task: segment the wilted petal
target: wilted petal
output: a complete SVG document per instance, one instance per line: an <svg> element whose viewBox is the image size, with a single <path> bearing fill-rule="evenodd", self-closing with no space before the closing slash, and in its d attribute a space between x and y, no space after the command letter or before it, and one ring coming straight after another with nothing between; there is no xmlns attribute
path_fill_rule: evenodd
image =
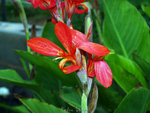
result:
<svg viewBox="0 0 150 113"><path fill-rule="evenodd" d="M101 61L94 62L94 68L97 80L105 87L107 88L111 86L113 77L112 74L112 72L110 68L107 63L103 60Z"/></svg>
<svg viewBox="0 0 150 113"><path fill-rule="evenodd" d="M67 53L52 42L49 40L44 38L38 37L34 38L33 38L27 41L27 44L30 48L38 53L43 54L41 55L54 56L62 56L62 57L67 55Z"/></svg>
<svg viewBox="0 0 150 113"><path fill-rule="evenodd" d="M70 30L70 28L65 24L59 21L55 26L55 31L56 35L60 41L64 46L70 55L73 54L74 54L75 51L72 44L72 39L71 35L72 37Z"/></svg>
<svg viewBox="0 0 150 113"><path fill-rule="evenodd" d="M86 5L82 4L79 4L83 6L83 9L80 9L76 8L75 13L80 14L82 14L88 12L88 7Z"/></svg>
<svg viewBox="0 0 150 113"><path fill-rule="evenodd" d="M104 56L108 54L109 54L110 50L108 50L108 48L102 45L96 44L98 43L86 42L81 42L83 43L76 44L76 47L85 51L91 54L99 56Z"/></svg>

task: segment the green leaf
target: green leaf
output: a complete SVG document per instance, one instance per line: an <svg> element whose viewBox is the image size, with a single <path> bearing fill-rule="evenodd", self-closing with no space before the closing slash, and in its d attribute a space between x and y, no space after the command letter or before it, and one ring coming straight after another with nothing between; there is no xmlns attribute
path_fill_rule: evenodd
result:
<svg viewBox="0 0 150 113"><path fill-rule="evenodd" d="M141 52L142 44L145 44L141 41L144 40L142 39L147 40L147 37L149 37L149 28L144 19L135 7L125 0L103 0L104 10L105 17L104 19L103 34L104 42L103 42L106 46L115 50L118 54L122 55L126 58L132 58L132 55L134 51L140 49Z"/></svg>
<svg viewBox="0 0 150 113"><path fill-rule="evenodd" d="M125 95L125 94L115 82L113 82L112 86L108 88L103 87L103 86L98 84L98 97L99 95L98 100L97 108L99 106L103 108L109 113L113 112L122 100ZM96 112L94 113L98 113L100 112Z"/></svg>
<svg viewBox="0 0 150 113"><path fill-rule="evenodd" d="M54 97L57 96L53 93L51 93L50 89L43 88L43 86L39 83L34 80L30 81L23 80L16 72L16 71L8 69L4 70L0 70L0 80L1 80L5 82L13 84L19 86L29 89L31 89L38 98L39 99L46 102L53 104L58 105Z"/></svg>
<svg viewBox="0 0 150 113"><path fill-rule="evenodd" d="M150 100L150 91L144 88L140 88L138 89L134 89L129 92L124 98L120 104L117 108L114 113L145 113L146 111L147 105L149 104Z"/></svg>
<svg viewBox="0 0 150 113"><path fill-rule="evenodd" d="M13 84L19 86L30 89L35 89L35 87L39 86L34 82L27 81L22 79L20 76L20 75L17 74L16 71L10 69L6 69L4 70L0 70L0 80L4 81L5 82Z"/></svg>
<svg viewBox="0 0 150 113"><path fill-rule="evenodd" d="M77 91L73 88L72 87L68 87L64 86L60 93L62 99L69 104L77 109L79 109L80 111L81 107L81 97Z"/></svg>
<svg viewBox="0 0 150 113"><path fill-rule="evenodd" d="M50 105L46 103L40 102L39 100L33 99L20 99L21 102L33 113L67 113L67 112L63 110L52 105Z"/></svg>
<svg viewBox="0 0 150 113"><path fill-rule="evenodd" d="M49 76L52 76L60 80L66 85L73 86L74 88L77 84L78 85L81 87L81 85L77 76L75 73L68 74L64 74L58 67L58 64L57 64L53 61L43 56L39 56L28 53L24 51L17 51L19 50L15 51L23 58L28 61L32 64L38 67L39 67L45 71L47 71L49 74Z"/></svg>
<svg viewBox="0 0 150 113"><path fill-rule="evenodd" d="M129 2L136 6L140 6L141 4L150 5L150 1L148 0L128 0Z"/></svg>
<svg viewBox="0 0 150 113"><path fill-rule="evenodd" d="M146 60L145 62L145 59L143 59L139 56L135 54L134 55L133 57L134 59L144 72L145 72L146 76L149 76L150 78L150 62L149 64Z"/></svg>
<svg viewBox="0 0 150 113"><path fill-rule="evenodd" d="M142 5L142 8L145 13L150 17L150 6L148 6Z"/></svg>
<svg viewBox="0 0 150 113"><path fill-rule="evenodd" d="M16 113L30 113L26 107L22 105L20 106L16 106L14 107L3 104L0 104L0 107L7 109L11 111L14 111Z"/></svg>
<svg viewBox="0 0 150 113"><path fill-rule="evenodd" d="M118 84L122 85L124 86L121 86L126 92L130 90L128 89L131 89L137 85L137 80L145 87L147 88L147 83L144 77L145 74L144 73L142 70L135 62L120 55L115 54L109 55L106 57L107 62L108 61L109 61L113 62L113 66L111 65L110 64L111 68L115 74L114 76L116 77L114 77ZM121 72L120 74L119 73L118 69L115 65L115 64L122 67L124 69L129 73L124 72L121 76ZM132 80L136 82L134 82L130 81ZM117 75L116 74L118 74L119 74L120 75L115 76ZM128 84L127 86L126 88L126 84ZM121 81L119 80L122 79ZM135 78L136 76L136 80ZM126 75L127 74L129 75ZM125 79L126 78L128 79Z"/></svg>

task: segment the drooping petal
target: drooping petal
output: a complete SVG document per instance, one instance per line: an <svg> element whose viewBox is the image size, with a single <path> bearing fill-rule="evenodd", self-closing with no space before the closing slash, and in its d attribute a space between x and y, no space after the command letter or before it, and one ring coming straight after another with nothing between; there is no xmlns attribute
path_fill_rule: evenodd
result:
<svg viewBox="0 0 150 113"><path fill-rule="evenodd" d="M67 57L60 61L59 65L58 66L64 73L68 74L72 72L77 71L79 69L80 69L81 66L76 65L76 62L74 58L70 56ZM73 65L68 66L64 67L64 66L66 63L67 62L70 61Z"/></svg>
<svg viewBox="0 0 150 113"><path fill-rule="evenodd" d="M66 49L70 55L73 54L74 54L75 50L73 47L72 43L72 39L71 35L72 37L70 30L70 28L65 24L59 21L55 26L55 31L56 35L60 41Z"/></svg>
<svg viewBox="0 0 150 113"><path fill-rule="evenodd" d="M79 44L77 43L88 42L88 40L84 34L79 31L73 29L69 29L71 30L72 37L72 41L74 45L75 45Z"/></svg>
<svg viewBox="0 0 150 113"><path fill-rule="evenodd" d="M103 60L101 61L94 62L94 68L97 80L105 87L107 88L111 86L113 77L112 74L112 72L110 68L107 63Z"/></svg>
<svg viewBox="0 0 150 113"><path fill-rule="evenodd" d="M62 69L62 71L66 74L68 74L76 71L80 69L80 66L76 65L69 65L71 66L67 66Z"/></svg>
<svg viewBox="0 0 150 113"><path fill-rule="evenodd" d="M74 46L85 51L91 54L99 56L104 56L109 54L110 50L108 50L108 48L102 45L96 44L98 43L87 42L84 42L77 44Z"/></svg>
<svg viewBox="0 0 150 113"><path fill-rule="evenodd" d="M80 4L80 7L82 5L83 7L83 9L80 9L76 8L75 13L80 14L82 14L88 12L88 7L87 6L83 4Z"/></svg>
<svg viewBox="0 0 150 113"><path fill-rule="evenodd" d="M41 55L54 56L58 56L62 57L67 56L67 53L52 42L49 40L44 38L38 37L34 38L33 38L27 41L27 44L30 48L38 53L43 54Z"/></svg>

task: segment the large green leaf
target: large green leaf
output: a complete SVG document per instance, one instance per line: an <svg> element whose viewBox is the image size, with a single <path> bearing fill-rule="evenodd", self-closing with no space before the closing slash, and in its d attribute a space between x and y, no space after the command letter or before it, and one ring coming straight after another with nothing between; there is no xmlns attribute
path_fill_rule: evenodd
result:
<svg viewBox="0 0 150 113"><path fill-rule="evenodd" d="M112 87L106 88L102 86L103 85L98 84L98 102L97 107L99 106L106 110L108 113L110 113L114 111L122 100L125 95L125 94L119 86L114 82L113 83L111 86ZM96 112L94 113L98 113L100 112Z"/></svg>
<svg viewBox="0 0 150 113"><path fill-rule="evenodd" d="M104 12L105 16L104 21L103 32L104 42L103 42L106 46L115 50L118 54L122 55L127 58L132 58L132 55L134 51L142 48L142 46L141 44L143 39L147 41L147 37L149 37L149 28L145 21L138 11L135 7L125 0L103 0Z"/></svg>
<svg viewBox="0 0 150 113"><path fill-rule="evenodd" d="M19 76L17 72L16 74L16 71L10 69L6 69L4 70L0 70L0 80L4 81L5 82L20 86L30 89L34 89L39 85L34 82L27 81L22 79L20 76L20 74Z"/></svg>
<svg viewBox="0 0 150 113"><path fill-rule="evenodd" d="M0 104L0 107L10 110L10 111L14 111L16 113L30 113L30 112L26 107L22 105L20 106L16 106L14 107L3 104Z"/></svg>
<svg viewBox="0 0 150 113"><path fill-rule="evenodd" d="M76 85L80 85L79 79L78 78L76 74L74 73L69 74L65 74L58 68L58 64L51 60L43 56L39 56L28 53L24 51L17 51L19 50L15 51L23 58L28 61L32 64L38 67L39 67L45 71L47 71L49 74L49 76L52 76L59 79L60 80L66 85L73 86L75 87ZM42 75L41 75L41 76L45 77Z"/></svg>
<svg viewBox="0 0 150 113"><path fill-rule="evenodd" d="M143 59L139 56L135 54L134 55L133 57L134 59L141 68L145 73L147 77L150 77L150 62L149 64L146 60L145 62L145 59Z"/></svg>
<svg viewBox="0 0 150 113"><path fill-rule="evenodd" d="M65 111L52 105L50 105L46 103L40 102L39 100L33 99L20 99L21 102L33 113L69 113Z"/></svg>
<svg viewBox="0 0 150 113"><path fill-rule="evenodd" d="M36 97L41 100L55 105L58 105L54 97L56 96L55 94L50 92L50 89L48 89L44 88L41 84L34 80L30 81L23 80L20 76L20 75L17 74L16 71L8 69L4 70L0 70L0 80L4 81L5 82L13 84L19 86L29 89L30 89L35 93Z"/></svg>
<svg viewBox="0 0 150 113"><path fill-rule="evenodd" d="M148 0L128 0L129 2L136 6L140 6L141 4L150 5L150 1Z"/></svg>
<svg viewBox="0 0 150 113"><path fill-rule="evenodd" d="M77 91L73 88L72 87L68 87L64 86L60 93L61 98L66 102L77 109L79 109L80 111L81 107L81 97Z"/></svg>
<svg viewBox="0 0 150 113"><path fill-rule="evenodd" d="M129 92L125 97L117 108L114 113L145 113L147 108L148 103L149 105L150 99L150 91L144 88L140 88L138 89L134 89Z"/></svg>
<svg viewBox="0 0 150 113"><path fill-rule="evenodd" d="M108 55L106 58L106 60L113 62L114 64L113 66L110 65L112 70L117 72L115 73L116 75L118 70L118 77L115 77L115 80L118 82L122 82L118 84L123 85L123 86L120 86L125 88L124 90L126 91L130 91L126 89L128 89L129 87L124 87L125 86L126 86L127 83L128 85L129 86L130 84L130 90L131 89L134 87L132 86L136 87L133 85L137 85L137 81L135 80L137 79L143 86L147 88L147 83L144 77L145 74L144 73L140 67L133 61L122 56L117 54L111 54L113 55ZM126 73L122 73L122 75L119 73L117 66L115 66L115 64L121 66L121 67L131 74L129 75L131 76L126 75L126 76L121 76L124 74ZM119 76L120 79L120 76L122 80L121 81L119 80L120 81L117 80ZM135 84L133 84L135 83L129 80L131 80L136 81ZM124 79L127 77L129 77L128 79ZM124 83L124 84L121 83L125 82ZM129 85L128 82L130 83ZM115 74L114 76L116 76ZM135 76L132 76L133 75ZM135 78L136 77L136 79Z"/></svg>

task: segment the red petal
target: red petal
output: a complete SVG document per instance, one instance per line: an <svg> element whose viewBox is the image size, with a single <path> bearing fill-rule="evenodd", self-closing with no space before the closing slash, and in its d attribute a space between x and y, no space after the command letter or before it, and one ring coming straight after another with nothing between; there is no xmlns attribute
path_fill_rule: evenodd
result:
<svg viewBox="0 0 150 113"><path fill-rule="evenodd" d="M53 17L52 16L51 22L54 24L58 23L57 22L57 20Z"/></svg>
<svg viewBox="0 0 150 113"><path fill-rule="evenodd" d="M62 69L62 71L66 74L67 74L71 73L80 69L80 66L76 65L69 65L71 66L67 66Z"/></svg>
<svg viewBox="0 0 150 113"><path fill-rule="evenodd" d="M82 4L79 5L82 5L84 9L80 9L76 8L75 13L80 14L82 14L88 12L88 7L86 5Z"/></svg>
<svg viewBox="0 0 150 113"><path fill-rule="evenodd" d="M98 43L87 42L84 42L77 44L76 47L85 51L91 54L99 56L104 56L108 54L109 54L110 50L108 50L108 48L102 45L96 44Z"/></svg>
<svg viewBox="0 0 150 113"><path fill-rule="evenodd" d="M83 0L71 0L71 1L77 3L81 3L85 1Z"/></svg>
<svg viewBox="0 0 150 113"><path fill-rule="evenodd" d="M87 72L89 77L94 77L95 76L94 71L94 62L92 60L92 55L90 53L89 56L87 64Z"/></svg>
<svg viewBox="0 0 150 113"><path fill-rule="evenodd" d="M76 62L74 58L70 56L66 57L66 58L61 60L58 66L64 73L68 74L78 70L78 68L79 70L81 66L76 65ZM64 67L64 66L66 63L67 62L70 61L73 65L68 66Z"/></svg>
<svg viewBox="0 0 150 113"><path fill-rule="evenodd" d="M37 8L40 4L41 2L42 4L43 0L31 0L31 2L34 8Z"/></svg>
<svg viewBox="0 0 150 113"><path fill-rule="evenodd" d="M27 44L30 48L38 53L43 54L41 55L54 56L61 56L62 57L67 55L67 53L52 42L49 40L44 38L38 37L34 38L33 38L27 41Z"/></svg>
<svg viewBox="0 0 150 113"><path fill-rule="evenodd" d="M112 72L110 68L107 63L103 60L101 61L94 62L94 68L97 80L105 87L107 88L111 86L113 77L112 74Z"/></svg>
<svg viewBox="0 0 150 113"><path fill-rule="evenodd" d="M54 0L43 0L43 2L41 2L39 6L42 10L46 10L54 7L55 5L56 7L56 1Z"/></svg>
<svg viewBox="0 0 150 113"><path fill-rule="evenodd" d="M74 54L75 51L72 44L72 39L71 35L72 37L70 30L70 28L65 24L59 21L55 26L55 31L56 35L60 41L64 46L70 55L73 54Z"/></svg>
<svg viewBox="0 0 150 113"><path fill-rule="evenodd" d="M76 30L72 29L70 29L71 31L73 44L76 45L79 43L86 42L88 42L88 40L84 34Z"/></svg>

